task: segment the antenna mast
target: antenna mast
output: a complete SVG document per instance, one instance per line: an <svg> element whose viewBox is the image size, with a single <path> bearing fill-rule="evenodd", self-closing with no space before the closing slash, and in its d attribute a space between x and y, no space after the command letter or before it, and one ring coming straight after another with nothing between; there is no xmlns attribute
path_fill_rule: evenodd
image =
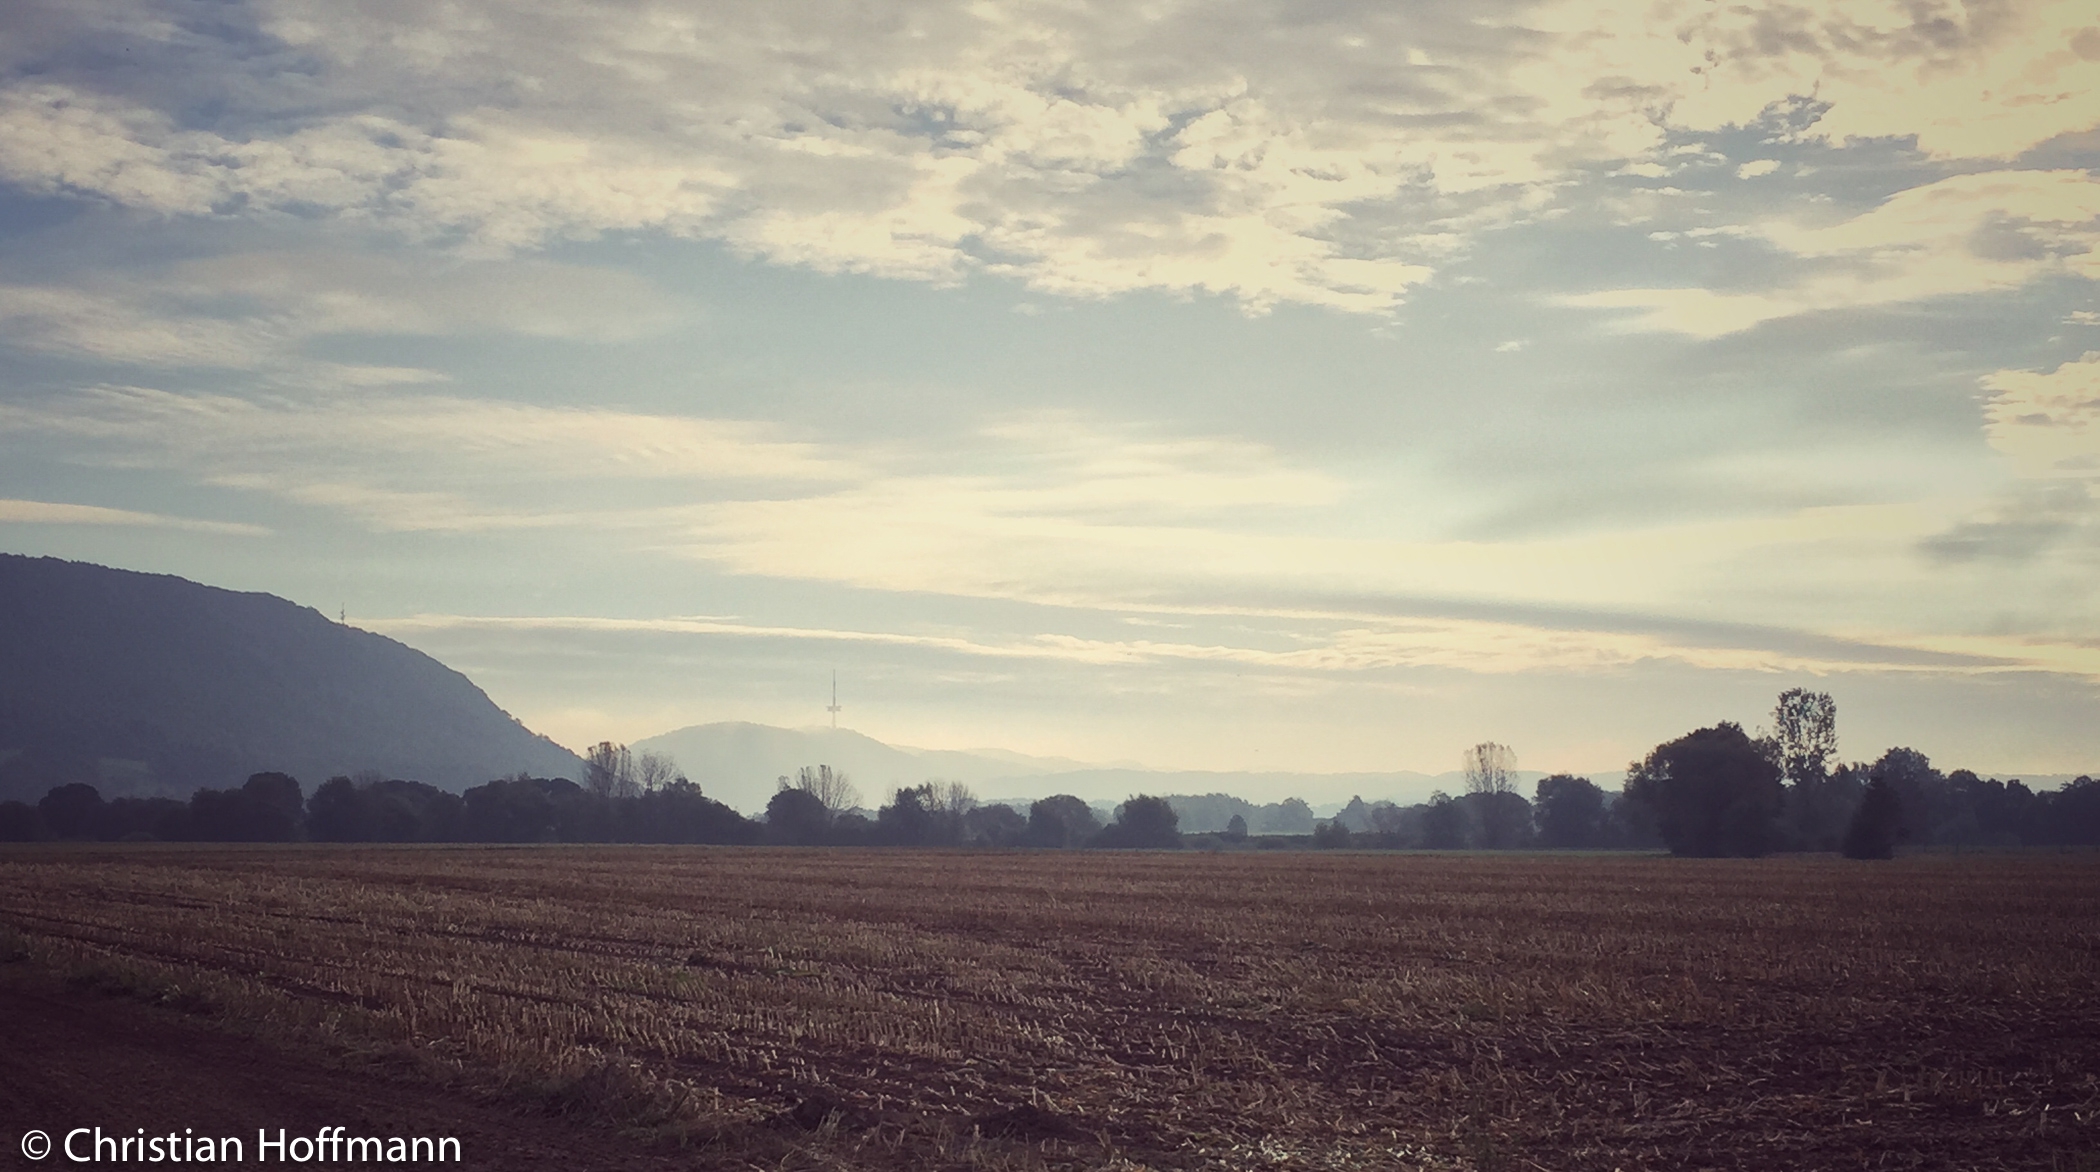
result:
<svg viewBox="0 0 2100 1172"><path fill-rule="evenodd" d="M835 731L837 727L837 715L841 708L837 701L836 680L836 672L834 669L832 684L832 701L827 710L831 715L831 727Z"/></svg>

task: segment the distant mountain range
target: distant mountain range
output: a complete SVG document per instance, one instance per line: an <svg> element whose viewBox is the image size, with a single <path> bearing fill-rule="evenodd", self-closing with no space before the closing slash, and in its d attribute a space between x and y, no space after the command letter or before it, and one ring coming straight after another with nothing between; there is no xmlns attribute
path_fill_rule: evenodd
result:
<svg viewBox="0 0 2100 1172"><path fill-rule="evenodd" d="M271 595L228 591L180 579L52 559L0 554L0 800L38 797L60 781L91 780L110 797L236 785L253 771L287 771L311 788L331 775L369 773L428 782L454 791L522 770L541 776L583 777L576 755L521 725L464 676L419 651ZM1464 788L1460 774L1185 771L1109 766L988 749L926 750L889 745L848 729L790 729L728 721L688 727L637 742L633 749L667 754L710 795L748 813L761 811L781 777L820 763L850 775L869 809L884 803L894 788L936 779L965 781L985 800L1021 803L1062 792L1107 806L1139 793L1173 797L1234 796L1259 806L1298 797L1324 816L1355 798L1410 804ZM1589 774L1608 790L1622 784L1622 771ZM2069 776L2029 774L2036 788L2062 784ZM1527 795L1540 773L1517 774Z"/></svg>
<svg viewBox="0 0 2100 1172"><path fill-rule="evenodd" d="M793 776L803 766L827 765L848 775L871 808L885 800L893 789L936 779L964 781L981 791L987 782L1031 778L1087 768L1083 762L1034 757L997 750L957 751L894 747L852 730L823 728L791 729L741 722L722 722L690 726L635 742L630 747L634 752L653 751L672 757L683 772L719 801L747 811L761 810L774 792L780 776Z"/></svg>
<svg viewBox="0 0 2100 1172"><path fill-rule="evenodd" d="M238 784L254 771L290 772L310 789L331 775L367 771L458 789L520 770L546 775L581 776L576 755L523 727L460 673L392 639L336 623L316 611L268 594L231 592L171 576L139 573L56 559L0 554L0 799L38 797L57 780L91 780L107 795L171 793Z"/></svg>
<svg viewBox="0 0 2100 1172"><path fill-rule="evenodd" d="M693 725L633 743L632 750L664 753L711 796L748 813L764 808L782 776L793 777L801 766L827 765L849 776L869 809L884 803L893 789L935 779L965 781L985 800L1022 802L1059 793L1071 793L1093 803L1116 803L1134 794L1173 795L1231 794L1261 803L1297 796L1327 814L1356 797L1409 804L1425 800L1437 789L1460 793L1464 785L1458 772L1435 775L1404 771L1344 773L1181 771L1096 766L1068 759L1034 757L997 750L926 750L892 746L852 730L822 728L790 729L740 722ZM1617 786L1621 773L1593 776L1601 785ZM1519 773L1526 790L1542 773Z"/></svg>

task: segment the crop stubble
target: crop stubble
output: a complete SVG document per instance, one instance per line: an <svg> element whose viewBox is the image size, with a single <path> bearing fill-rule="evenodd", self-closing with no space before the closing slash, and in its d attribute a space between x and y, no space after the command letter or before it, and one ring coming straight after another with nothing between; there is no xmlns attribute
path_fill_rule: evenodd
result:
<svg viewBox="0 0 2100 1172"><path fill-rule="evenodd" d="M720 1154L810 1165L1614 1168L2086 1167L2100 1140L2100 868L2091 856L1923 858L1870 867L1831 860L1690 861L1645 857L889 852L660 848L87 848L0 852L0 915L40 957L87 972L117 966L147 986L289 1039L402 1047L429 1065L553 1105L643 1124Z"/></svg>

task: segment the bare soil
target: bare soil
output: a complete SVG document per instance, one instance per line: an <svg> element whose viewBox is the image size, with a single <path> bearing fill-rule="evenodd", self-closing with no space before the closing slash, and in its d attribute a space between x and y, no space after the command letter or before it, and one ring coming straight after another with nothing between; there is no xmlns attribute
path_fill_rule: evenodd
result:
<svg viewBox="0 0 2100 1172"><path fill-rule="evenodd" d="M0 1167L50 1168L69 1164L61 1151L31 1162L19 1147L23 1133L39 1128L60 1145L71 1128L99 1126L107 1136L194 1134L242 1139L248 1163L259 1163L258 1132L314 1135L321 1127L342 1126L353 1136L458 1137L466 1168L497 1170L646 1170L694 1167L694 1160L652 1151L584 1120L535 1117L508 1105L479 1102L404 1072L396 1076L337 1055L299 1052L236 1032L223 1020L73 988L47 973L19 963L0 967L0 1146Z"/></svg>
<svg viewBox="0 0 2100 1172"><path fill-rule="evenodd" d="M1918 859L1875 865L1811 858L1723 861L1628 857L878 852L663 848L113 848L0 850L0 949L27 957L0 972L0 1143L32 1127L350 1128L360 1134L457 1134L480 1166L592 1168L1295 1170L1905 1169L2100 1172L2100 858L2080 854Z"/></svg>

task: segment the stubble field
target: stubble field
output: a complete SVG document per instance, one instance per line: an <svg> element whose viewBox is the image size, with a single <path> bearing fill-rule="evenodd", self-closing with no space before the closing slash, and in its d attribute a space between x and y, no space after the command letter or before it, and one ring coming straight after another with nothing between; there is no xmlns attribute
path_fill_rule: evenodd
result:
<svg viewBox="0 0 2100 1172"><path fill-rule="evenodd" d="M1395 1169L2100 1168L2100 861L2091 856L1924 857L1871 866L1818 859L1695 861L1645 857L833 851L666 848L101 848L0 851L0 946L84 990L162 1002L219 1030L412 1069L433 1093L622 1131L635 1152L693 1167Z"/></svg>

